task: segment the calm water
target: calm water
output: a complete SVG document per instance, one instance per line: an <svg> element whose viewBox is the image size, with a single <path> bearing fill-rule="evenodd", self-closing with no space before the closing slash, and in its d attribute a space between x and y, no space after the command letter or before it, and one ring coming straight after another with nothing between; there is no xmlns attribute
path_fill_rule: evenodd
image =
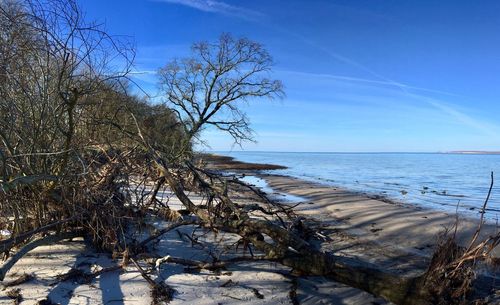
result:
<svg viewBox="0 0 500 305"><path fill-rule="evenodd" d="M496 219L500 214L500 155L427 154L409 153L287 153L265 152L217 152L234 157L240 161L277 164L289 167L285 170L272 171L275 173L284 174L332 185L344 187L354 190L371 194L385 196L391 199L454 212L460 200L460 212L478 216L479 211L486 197L490 183L490 175L492 171L498 175L498 182L493 189L488 206L487 218Z"/></svg>

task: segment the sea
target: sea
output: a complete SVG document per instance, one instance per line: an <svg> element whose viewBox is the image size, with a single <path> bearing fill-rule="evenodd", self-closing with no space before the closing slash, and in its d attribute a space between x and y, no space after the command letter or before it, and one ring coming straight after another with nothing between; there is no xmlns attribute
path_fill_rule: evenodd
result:
<svg viewBox="0 0 500 305"><path fill-rule="evenodd" d="M492 172L495 180L487 206L485 216L489 221L496 221L500 215L500 154L462 154L440 153L361 153L263 152L237 151L220 151L215 153L233 157L237 160L246 162L276 164L288 167L287 169L269 171L275 174L287 175L333 186L342 187L357 192L373 196L386 198L393 201L418 205L425 207L451 212L457 211L468 216L479 217L490 188Z"/></svg>

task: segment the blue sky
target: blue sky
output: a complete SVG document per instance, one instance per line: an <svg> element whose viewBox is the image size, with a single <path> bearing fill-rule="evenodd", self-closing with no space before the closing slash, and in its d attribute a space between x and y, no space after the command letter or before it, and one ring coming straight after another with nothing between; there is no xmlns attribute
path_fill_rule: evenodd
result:
<svg viewBox="0 0 500 305"><path fill-rule="evenodd" d="M415 1L375 0L310 0L299 1L257 0L251 1L177 0L80 0L88 18L103 22L110 33L133 37L137 46L136 71L135 78L147 92L156 96L155 71L173 58L187 56L191 43L203 40L214 40L223 32L246 37L264 44L276 61L274 76L284 82L287 97L280 101L256 101L243 106L251 120L257 142L244 144L244 150L279 151L347 151L368 152L405 151L428 152L459 150L500 150L500 17L500 1L423 0ZM207 130L204 135L212 150L240 149L233 146L231 138L213 130Z"/></svg>

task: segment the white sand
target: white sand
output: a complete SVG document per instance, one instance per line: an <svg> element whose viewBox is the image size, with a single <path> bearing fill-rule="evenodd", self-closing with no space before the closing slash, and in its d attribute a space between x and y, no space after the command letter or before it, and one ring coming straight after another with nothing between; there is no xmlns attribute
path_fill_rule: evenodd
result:
<svg viewBox="0 0 500 305"><path fill-rule="evenodd" d="M151 304L150 289L137 270L131 264L122 271L108 272L98 277L90 283L84 284L69 281L58 282L56 276L64 273L74 267L87 272L100 268L113 266L117 264L109 255L96 253L81 240L76 240L38 248L19 261L7 276L6 282L14 279L23 273L32 274L37 278L12 288L20 288L23 299L22 304L35 304L40 300L48 297L52 302L62 304ZM283 275L291 270L275 263L265 262L240 262L217 274L206 270L195 272L186 272L184 266L168 263L162 264L158 271L150 275L162 280L176 290L171 305L180 305L197 304L201 305L238 304L256 304L261 305L292 304L288 295L292 286L291 280ZM364 292L318 277L300 278L297 292L301 304L387 304L383 301ZM181 239L175 230L165 235L156 245L156 253L161 256L170 255L190 259L207 259L209 253L226 257L245 254L225 250L223 245L228 245L237 240L234 234L207 235L198 237L207 247L193 246L188 238ZM10 288L0 291L0 304L14 304L5 295ZM195 226L179 227L179 231L191 235ZM152 224L158 228L164 227L166 222L157 221ZM203 232L198 228L195 235ZM255 290L264 298L257 297Z"/></svg>

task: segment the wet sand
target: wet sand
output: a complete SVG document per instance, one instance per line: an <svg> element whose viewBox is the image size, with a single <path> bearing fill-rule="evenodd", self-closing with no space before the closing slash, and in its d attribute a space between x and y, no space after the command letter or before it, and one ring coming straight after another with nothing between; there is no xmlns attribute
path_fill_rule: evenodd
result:
<svg viewBox="0 0 500 305"><path fill-rule="evenodd" d="M439 236L446 228L453 229L458 217L458 225L457 236L461 245L467 245L479 225L479 218L474 219L460 215L452 214L411 204L398 203L387 200L373 199L367 196L338 187L330 186L286 176L255 173L266 180L270 187L277 191L303 197L307 200L295 208L297 211L320 220L337 220L337 227L357 237L378 243L383 247L390 246L423 256L428 256L432 254L433 247L437 241ZM495 233L497 229L496 225L489 223L483 226L482 237Z"/></svg>

